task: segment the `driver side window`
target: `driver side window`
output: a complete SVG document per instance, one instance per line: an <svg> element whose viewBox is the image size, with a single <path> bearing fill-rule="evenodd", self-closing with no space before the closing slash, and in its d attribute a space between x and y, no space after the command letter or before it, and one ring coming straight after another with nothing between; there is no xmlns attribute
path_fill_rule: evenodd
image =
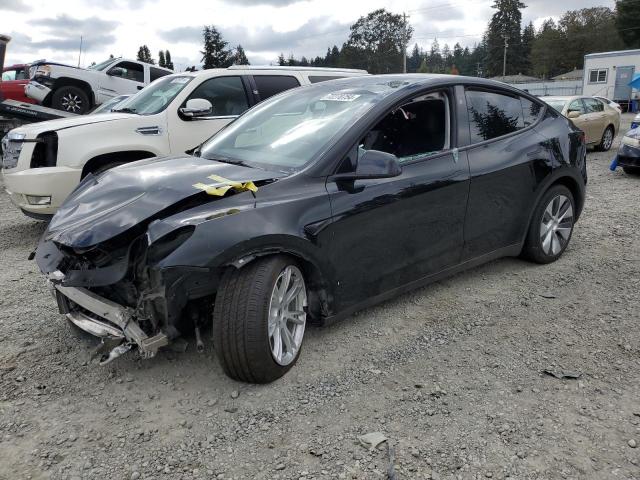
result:
<svg viewBox="0 0 640 480"><path fill-rule="evenodd" d="M184 107L189 99L206 99L213 105L211 116L235 116L239 115L249 108L248 100L241 77L237 76L223 76L207 80L200 84L191 94L182 106Z"/></svg>
<svg viewBox="0 0 640 480"><path fill-rule="evenodd" d="M441 152L449 148L449 112L447 95L439 92L417 97L386 115L360 140L358 159L366 150L377 150L395 155L401 163L428 157Z"/></svg>
<svg viewBox="0 0 640 480"><path fill-rule="evenodd" d="M144 83L144 69L142 65L136 63L123 61L118 63L111 67L107 73L111 72L115 69L120 69L121 73L120 75L114 75L117 77L128 80L135 81L140 83Z"/></svg>

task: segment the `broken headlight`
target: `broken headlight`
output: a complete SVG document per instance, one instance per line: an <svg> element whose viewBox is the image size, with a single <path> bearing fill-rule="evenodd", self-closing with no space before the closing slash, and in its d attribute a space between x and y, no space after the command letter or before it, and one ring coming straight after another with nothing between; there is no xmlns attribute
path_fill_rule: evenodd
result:
<svg viewBox="0 0 640 480"><path fill-rule="evenodd" d="M163 259L175 250L181 245L193 234L195 227L193 226L186 226L177 229L165 235L148 246L147 257L149 263L156 263Z"/></svg>
<svg viewBox="0 0 640 480"><path fill-rule="evenodd" d="M26 135L23 133L19 133L9 132L2 140L2 168L7 169L16 167L23 145L23 141Z"/></svg>

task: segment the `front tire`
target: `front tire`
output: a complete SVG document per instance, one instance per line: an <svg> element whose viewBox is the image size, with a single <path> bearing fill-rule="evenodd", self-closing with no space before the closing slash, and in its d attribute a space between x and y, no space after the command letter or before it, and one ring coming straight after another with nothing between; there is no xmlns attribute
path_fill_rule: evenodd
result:
<svg viewBox="0 0 640 480"><path fill-rule="evenodd" d="M64 86L59 88L53 93L52 100L52 107L59 110L77 114L84 114L88 112L91 106L87 93L80 88L73 86Z"/></svg>
<svg viewBox="0 0 640 480"><path fill-rule="evenodd" d="M597 149L604 152L610 150L613 143L614 136L614 130L612 126L608 126L603 133L600 144L598 145Z"/></svg>
<svg viewBox="0 0 640 480"><path fill-rule="evenodd" d="M254 383L269 383L281 377L290 370L299 358L306 324L306 310L307 300L306 287L303 274L295 260L282 254L259 259L240 269L230 268L223 275L216 297L213 316L213 332L214 348L225 373L235 380Z"/></svg>
<svg viewBox="0 0 640 480"><path fill-rule="evenodd" d="M525 258L537 263L544 264L553 262L561 256L568 245L572 235L574 225L575 203L571 191L563 185L554 185L542 197L533 214L522 254Z"/></svg>

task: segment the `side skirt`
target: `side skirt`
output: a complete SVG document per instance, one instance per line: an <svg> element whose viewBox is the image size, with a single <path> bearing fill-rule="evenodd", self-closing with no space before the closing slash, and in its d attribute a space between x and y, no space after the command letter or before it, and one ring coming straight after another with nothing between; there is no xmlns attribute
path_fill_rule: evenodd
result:
<svg viewBox="0 0 640 480"><path fill-rule="evenodd" d="M322 326L326 326L342 320L352 315L356 312L375 305L400 295L425 286L464 271L503 257L517 257L522 252L522 244L519 243L490 252L457 265L406 284L392 289L367 299L329 317L323 317L320 324Z"/></svg>

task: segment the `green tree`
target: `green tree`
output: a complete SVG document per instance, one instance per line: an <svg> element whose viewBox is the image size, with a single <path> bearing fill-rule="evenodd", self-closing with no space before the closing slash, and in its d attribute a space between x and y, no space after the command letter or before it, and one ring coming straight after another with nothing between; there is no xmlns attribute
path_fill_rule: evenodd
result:
<svg viewBox="0 0 640 480"><path fill-rule="evenodd" d="M532 75L531 53L534 41L535 41L535 27L531 21L524 29L522 35L522 68L521 73L528 75Z"/></svg>
<svg viewBox="0 0 640 480"><path fill-rule="evenodd" d="M391 13L384 9L378 9L358 19L350 28L350 33L347 44L353 51L358 53L361 58L365 68L371 73L389 73L402 71L402 51L406 48L413 33L413 28L405 22L402 15Z"/></svg>
<svg viewBox="0 0 640 480"><path fill-rule="evenodd" d="M562 47L564 43L564 36L561 30L552 19L544 21L539 30L532 45L531 58L533 74L538 77L545 78L550 78L561 73L564 68L564 53Z"/></svg>
<svg viewBox="0 0 640 480"><path fill-rule="evenodd" d="M521 9L526 8L525 4L518 0L495 0L492 8L496 9L489 24L487 32L487 46L486 75L491 76L503 75L503 60L505 40L508 44L506 68L506 74L518 74L522 69L522 57L521 24L522 16Z"/></svg>
<svg viewBox="0 0 640 480"><path fill-rule="evenodd" d="M248 59L242 46L239 44L236 48L234 53L233 55L233 59L232 61L234 65L248 65L250 64Z"/></svg>
<svg viewBox="0 0 640 480"><path fill-rule="evenodd" d="M151 64L155 64L155 62L151 55L150 51L147 45L142 45L141 47L140 45L137 55L137 60L143 62Z"/></svg>
<svg viewBox="0 0 640 480"><path fill-rule="evenodd" d="M283 54L284 53L281 53L278 58L278 65L281 66L285 66L286 64L286 60Z"/></svg>
<svg viewBox="0 0 640 480"><path fill-rule="evenodd" d="M174 65L172 61L170 51L167 49L165 52L165 67L171 70L174 70Z"/></svg>
<svg viewBox="0 0 640 480"><path fill-rule="evenodd" d="M204 49L200 52L202 55L203 69L221 68L225 68L231 65L232 59L232 53L227 49L228 42L224 41L220 33L215 26L212 25L203 27L203 33Z"/></svg>
<svg viewBox="0 0 640 480"><path fill-rule="evenodd" d="M166 64L164 52L161 49L158 54L158 65L161 67L166 67Z"/></svg>
<svg viewBox="0 0 640 480"><path fill-rule="evenodd" d="M627 48L640 48L640 7L637 0L616 0L616 16L615 23L619 34Z"/></svg>
<svg viewBox="0 0 640 480"><path fill-rule="evenodd" d="M429 73L429 67L428 67L426 58L423 58L421 63L417 71L419 73Z"/></svg>
<svg viewBox="0 0 640 480"><path fill-rule="evenodd" d="M423 55L421 50L417 43L413 47L411 54L407 60L407 72L417 72L421 64L423 59Z"/></svg>
<svg viewBox="0 0 640 480"><path fill-rule="evenodd" d="M605 51L618 50L625 47L616 27L616 15L612 10L606 7L593 7L570 11L563 14L558 23L564 37L564 42L561 47L565 57L562 66L564 71L582 67L585 54Z"/></svg>
<svg viewBox="0 0 640 480"><path fill-rule="evenodd" d="M442 71L443 65L441 52L438 40L434 39L427 57L427 61L428 71L432 73L441 73Z"/></svg>

